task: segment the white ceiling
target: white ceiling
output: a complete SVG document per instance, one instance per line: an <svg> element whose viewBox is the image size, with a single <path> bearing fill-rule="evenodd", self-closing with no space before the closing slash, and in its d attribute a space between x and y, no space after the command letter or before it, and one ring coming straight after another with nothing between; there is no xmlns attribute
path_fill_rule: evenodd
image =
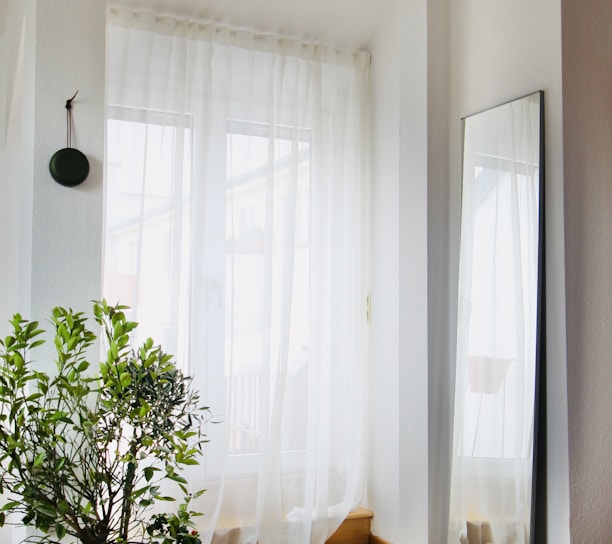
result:
<svg viewBox="0 0 612 544"><path fill-rule="evenodd" d="M343 48L366 48L375 30L382 12L388 0L111 0L111 3L180 15L188 15L198 18L210 19L239 27L247 27L254 30L298 37Z"/></svg>

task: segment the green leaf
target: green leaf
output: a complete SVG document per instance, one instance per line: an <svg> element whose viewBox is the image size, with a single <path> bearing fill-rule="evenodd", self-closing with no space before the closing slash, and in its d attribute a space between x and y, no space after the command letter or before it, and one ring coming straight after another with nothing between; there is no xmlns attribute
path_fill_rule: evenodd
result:
<svg viewBox="0 0 612 544"><path fill-rule="evenodd" d="M38 454L34 460L33 465L34 468L40 468L45 460L46 456L45 452L42 452Z"/></svg>
<svg viewBox="0 0 612 544"><path fill-rule="evenodd" d="M66 529L63 524L57 523L55 526L55 532L57 536L60 540L63 539L66 534Z"/></svg>
<svg viewBox="0 0 612 544"><path fill-rule="evenodd" d="M189 458L185 458L181 460L180 463L186 465L195 466L199 465L199 461L195 459Z"/></svg>
<svg viewBox="0 0 612 544"><path fill-rule="evenodd" d="M56 516L56 512L51 506L44 504L37 503L34 507L36 511L54 520Z"/></svg>
<svg viewBox="0 0 612 544"><path fill-rule="evenodd" d="M155 472L159 471L159 469L154 467L146 467L144 470L144 475L147 482L151 481L153 477Z"/></svg>
<svg viewBox="0 0 612 544"><path fill-rule="evenodd" d="M65 421L66 417L68 416L68 412L61 411L57 410L59 411L56 411L52 414L50 419L55 422L60 421Z"/></svg>
<svg viewBox="0 0 612 544"><path fill-rule="evenodd" d="M121 386L125 388L129 386L132 380L132 379L131 375L127 372L123 372L120 376L120 380Z"/></svg>
<svg viewBox="0 0 612 544"><path fill-rule="evenodd" d="M138 489L133 492L131 498L133 500L141 496L146 494L149 490L150 488L149 486L145 486L143 487Z"/></svg>
<svg viewBox="0 0 612 544"><path fill-rule="evenodd" d="M58 505L57 507L60 514L64 515L68 512L69 508L69 505L67 501L63 499L62 499L58 501Z"/></svg>
<svg viewBox="0 0 612 544"><path fill-rule="evenodd" d="M174 473L169 473L165 476L169 479L176 482L185 484L188 482L185 478Z"/></svg>
<svg viewBox="0 0 612 544"><path fill-rule="evenodd" d="M13 509L19 506L20 506L21 503L17 501L10 501L3 505L0 509L0 511L5 512Z"/></svg>

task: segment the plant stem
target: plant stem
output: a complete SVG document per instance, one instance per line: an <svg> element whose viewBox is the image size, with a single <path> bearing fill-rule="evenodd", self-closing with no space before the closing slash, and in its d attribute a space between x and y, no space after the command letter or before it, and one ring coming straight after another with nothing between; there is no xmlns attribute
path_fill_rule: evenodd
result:
<svg viewBox="0 0 612 544"><path fill-rule="evenodd" d="M132 494L134 485L136 466L135 460L138 452L137 442L133 439L130 449L131 460L128 463L123 489L122 508L120 531L120 535L126 543L127 542L132 509Z"/></svg>

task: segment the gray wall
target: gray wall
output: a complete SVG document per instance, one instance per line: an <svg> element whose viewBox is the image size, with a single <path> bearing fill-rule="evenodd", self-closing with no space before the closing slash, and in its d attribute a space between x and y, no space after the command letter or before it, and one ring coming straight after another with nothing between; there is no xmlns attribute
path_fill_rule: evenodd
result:
<svg viewBox="0 0 612 544"><path fill-rule="evenodd" d="M612 319L612 2L608 0L563 0L563 95L567 311L567 343L571 530L572 543L612 542Z"/></svg>

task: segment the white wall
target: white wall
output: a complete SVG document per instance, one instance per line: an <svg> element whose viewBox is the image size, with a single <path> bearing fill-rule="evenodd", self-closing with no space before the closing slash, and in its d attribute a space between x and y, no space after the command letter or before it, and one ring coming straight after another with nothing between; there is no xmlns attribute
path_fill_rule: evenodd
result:
<svg viewBox="0 0 612 544"><path fill-rule="evenodd" d="M374 533L393 542L442 542L447 509L447 454L450 431L449 406L443 403L453 377L456 284L460 206L461 117L542 88L546 95L546 227L547 231L548 453L548 541L561 544L569 542L569 525L565 316L560 0L489 2L469 0L392 1L372 43L373 62L374 178L374 307L380 321L373 323L372 436L374 444L368 505L375 510ZM412 334L428 334L428 352ZM429 294L424 310L415 289ZM418 423L430 419L425 438ZM398 169L390 162L398 151ZM423 379L423 368L429 366L428 381ZM429 314L428 329L420 327ZM427 263L426 275L422 275L423 258ZM423 482L422 475L429 473L429 481ZM429 513L421 509L429 501ZM397 402L398 416L391 412Z"/></svg>
<svg viewBox="0 0 612 544"><path fill-rule="evenodd" d="M399 253L399 127L400 21L397 15L398 3L393 1L393 5L386 13L376 40L372 46L372 61L371 70L373 113L372 122L374 149L373 157L372 258L372 299L370 399L370 436L371 458L368 480L368 506L374 509L373 532L393 542L399 542L400 531L399 472L399 386L398 382L399 348Z"/></svg>
<svg viewBox="0 0 612 544"><path fill-rule="evenodd" d="M563 0L563 82L567 300L568 342L568 380L571 529L572 543L612 542L612 496L610 492L612 439L610 420L612 413L612 334L612 155L612 71L610 67L612 56L612 3L608 0Z"/></svg>
<svg viewBox="0 0 612 544"><path fill-rule="evenodd" d="M372 45L372 76L374 145L373 164L373 250L371 411L371 455L368 504L375 512L372 532L392 542L426 542L428 537L428 441L427 240L427 58L422 53L427 47L427 2L423 0L399 1L390 2Z"/></svg>
<svg viewBox="0 0 612 544"><path fill-rule="evenodd" d="M476 0L452 0L451 4L450 79L450 152L451 176L450 180L451 210L454 226L451 247L456 246L458 233L461 118L496 104L540 89L545 91L546 171L546 214L547 374L548 451L547 464L548 494L548 541L557 544L569 542L568 458L567 433L567 389L565 345L564 223L563 216L563 167L561 65L561 13L559 0L518 0L514 2L480 2Z"/></svg>
<svg viewBox="0 0 612 544"><path fill-rule="evenodd" d="M31 297L32 315L43 316L56 304L86 310L90 300L101 295L101 257L103 196L102 167L104 154L105 32L106 2L102 0L84 2L80 0L38 0L36 21L35 120ZM81 150L89 158L90 172L85 182L74 188L66 188L54 182L49 174L48 163L54 152L66 145L66 115L65 102L78 90L72 109L73 117L72 146Z"/></svg>
<svg viewBox="0 0 612 544"><path fill-rule="evenodd" d="M397 294L399 309L399 474L400 542L426 542L428 538L429 517L428 512L428 446L429 426L428 403L428 230L428 148L427 144L428 114L427 57L422 54L427 50L427 16L428 0L408 0L399 2L400 49L399 168L399 282Z"/></svg>
<svg viewBox="0 0 612 544"><path fill-rule="evenodd" d="M7 32L3 35L9 55L22 60L13 68L9 63L2 85L6 106L9 136L2 158L2 245L7 258L0 270L2 310L10 314L19 309L26 317L45 319L54 305L70 306L87 311L91 300L101 295L101 244L103 200L102 167L104 153L105 33L106 4L104 0L85 2L78 0L2 0L2 11L7 14ZM72 146L80 149L90 160L90 172L86 182L74 188L66 188L54 182L49 173L48 164L53 153L66 145L66 102L78 89L79 93L73 104ZM18 53L23 42L23 54Z"/></svg>

